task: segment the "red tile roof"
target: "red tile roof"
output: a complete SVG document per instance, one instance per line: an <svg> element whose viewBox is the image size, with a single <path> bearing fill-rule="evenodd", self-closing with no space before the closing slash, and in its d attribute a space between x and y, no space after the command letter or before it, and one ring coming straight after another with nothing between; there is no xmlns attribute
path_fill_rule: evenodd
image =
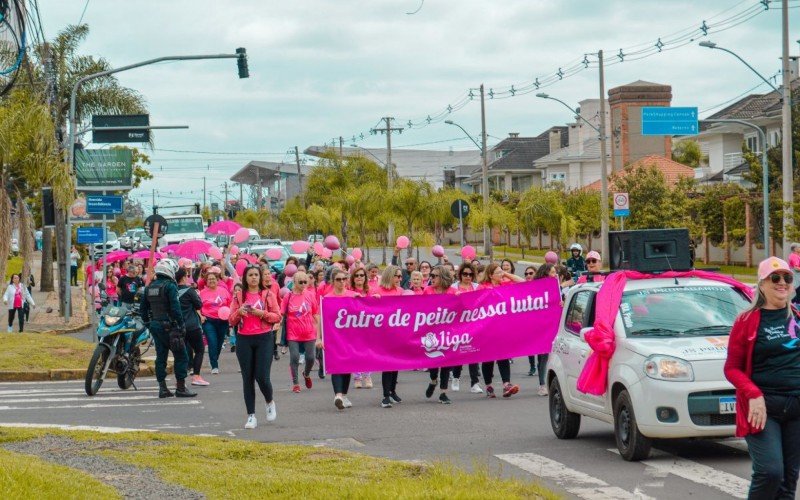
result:
<svg viewBox="0 0 800 500"><path fill-rule="evenodd" d="M663 174L668 186L673 187L678 183L679 179L685 177L694 178L695 174L695 169L660 155L649 155L632 163L627 167L613 175L619 176L623 176L627 174L628 169L647 168L654 166ZM601 187L601 181L597 180L582 189L593 191L600 191ZM613 189L613 179L609 180L609 189Z"/></svg>

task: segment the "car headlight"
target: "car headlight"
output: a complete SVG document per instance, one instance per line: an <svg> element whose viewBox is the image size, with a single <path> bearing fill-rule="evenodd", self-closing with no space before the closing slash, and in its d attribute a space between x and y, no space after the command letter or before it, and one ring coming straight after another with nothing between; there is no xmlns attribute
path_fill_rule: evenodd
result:
<svg viewBox="0 0 800 500"><path fill-rule="evenodd" d="M648 377L659 380L676 381L694 381L693 369L691 363L681 359L669 356L655 355L647 358L644 363L644 372Z"/></svg>
<svg viewBox="0 0 800 500"><path fill-rule="evenodd" d="M105 315L104 318L105 323L109 326L112 326L119 322L120 318L121 317Z"/></svg>

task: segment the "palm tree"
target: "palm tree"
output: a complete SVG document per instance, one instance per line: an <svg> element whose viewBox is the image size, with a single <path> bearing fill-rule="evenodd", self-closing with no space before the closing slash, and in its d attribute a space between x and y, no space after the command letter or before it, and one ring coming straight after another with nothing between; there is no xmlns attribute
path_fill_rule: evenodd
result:
<svg viewBox="0 0 800 500"><path fill-rule="evenodd" d="M426 181L422 180L416 181L405 179L400 179L394 187L394 191L391 195L391 205L396 215L404 222L407 233L409 237L413 236L415 227L418 222L422 222L428 214L429 208L429 203L431 199L433 190L431 185ZM408 256L412 256L413 246L418 244L413 240L407 251Z"/></svg>

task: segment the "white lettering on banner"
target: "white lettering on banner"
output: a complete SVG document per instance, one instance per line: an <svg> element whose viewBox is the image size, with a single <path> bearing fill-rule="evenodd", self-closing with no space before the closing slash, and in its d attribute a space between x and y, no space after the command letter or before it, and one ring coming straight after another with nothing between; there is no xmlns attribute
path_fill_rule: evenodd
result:
<svg viewBox="0 0 800 500"><path fill-rule="evenodd" d="M460 321L463 323L466 322L471 322L488 318L500 315L504 315L507 314L506 302L501 302L497 304L491 304L484 307L481 307L470 310L465 310L462 312Z"/></svg>
<svg viewBox="0 0 800 500"><path fill-rule="evenodd" d="M348 314L347 309L340 309L337 314L337 318L334 325L338 328L360 328L381 327L383 323L384 317L382 314L369 314L362 311L356 314Z"/></svg>
<svg viewBox="0 0 800 500"><path fill-rule="evenodd" d="M519 301L512 297L510 298L511 312L514 313L536 311L545 309L548 307L549 297L549 292L545 291L544 296L532 297L530 295L526 296L523 300Z"/></svg>
<svg viewBox="0 0 800 500"><path fill-rule="evenodd" d="M431 358L441 357L445 355L444 351L451 350L455 352L462 346L468 345L472 342L473 338L467 333L452 335L448 332L442 331L437 335L431 331L421 338L421 344L425 351L425 355Z"/></svg>
<svg viewBox="0 0 800 500"><path fill-rule="evenodd" d="M428 313L422 312L417 312L415 318L415 322L413 330L415 332L419 330L423 326L427 326L445 324L451 324L455 319L457 314L453 311L448 311L445 307L445 309L438 307L436 311Z"/></svg>

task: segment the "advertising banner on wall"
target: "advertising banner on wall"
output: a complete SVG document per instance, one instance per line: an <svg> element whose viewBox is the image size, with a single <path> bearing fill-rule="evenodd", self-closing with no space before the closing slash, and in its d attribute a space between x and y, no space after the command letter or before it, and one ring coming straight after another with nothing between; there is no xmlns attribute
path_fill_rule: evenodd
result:
<svg viewBox="0 0 800 500"><path fill-rule="evenodd" d="M77 189L83 191L112 191L132 189L132 152L127 149L95 149L91 150L75 150L75 167L77 182Z"/></svg>

